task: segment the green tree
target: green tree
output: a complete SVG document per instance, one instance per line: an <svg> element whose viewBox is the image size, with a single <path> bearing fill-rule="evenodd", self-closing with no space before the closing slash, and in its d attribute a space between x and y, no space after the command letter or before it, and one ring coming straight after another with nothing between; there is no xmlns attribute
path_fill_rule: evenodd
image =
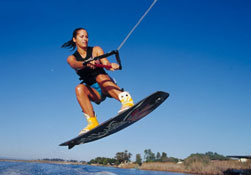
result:
<svg viewBox="0 0 251 175"><path fill-rule="evenodd" d="M136 163L141 166L142 164L142 159L140 154L136 154L136 159L135 163Z"/></svg>
<svg viewBox="0 0 251 175"><path fill-rule="evenodd" d="M206 165L210 163L210 159L209 156L208 156L204 154L203 154L195 153L197 154L192 154L184 160L184 165L186 166L190 166L195 163L198 162L203 164Z"/></svg>
<svg viewBox="0 0 251 175"><path fill-rule="evenodd" d="M93 159L88 162L88 164L100 164L104 165L111 164L115 164L116 160L117 159L113 159L104 157L98 157L94 159Z"/></svg>
<svg viewBox="0 0 251 175"><path fill-rule="evenodd" d="M156 160L155 155L151 150L152 149L147 149L145 150L144 151L144 156L145 162L154 162Z"/></svg>
<svg viewBox="0 0 251 175"><path fill-rule="evenodd" d="M162 152L161 159L160 157L161 162L166 162L168 159L167 154L164 152Z"/></svg>
<svg viewBox="0 0 251 175"><path fill-rule="evenodd" d="M226 160L230 159L226 157L215 152L216 153L211 152L208 152L204 154L207 155L210 159L211 160Z"/></svg>
<svg viewBox="0 0 251 175"><path fill-rule="evenodd" d="M103 159L103 163L101 164L106 165L108 164L108 159Z"/></svg>
<svg viewBox="0 0 251 175"><path fill-rule="evenodd" d="M120 152L116 153L115 158L119 163L131 162L130 161L130 159L132 154L130 153L126 150L124 152Z"/></svg>
<svg viewBox="0 0 251 175"><path fill-rule="evenodd" d="M156 159L156 161L161 161L161 156L159 152L157 152Z"/></svg>
<svg viewBox="0 0 251 175"><path fill-rule="evenodd" d="M116 164L116 159L112 158L111 158L109 160L108 158L108 163L111 165Z"/></svg>
<svg viewBox="0 0 251 175"><path fill-rule="evenodd" d="M172 157L168 157L167 162L172 162L176 163L180 160L179 159Z"/></svg>

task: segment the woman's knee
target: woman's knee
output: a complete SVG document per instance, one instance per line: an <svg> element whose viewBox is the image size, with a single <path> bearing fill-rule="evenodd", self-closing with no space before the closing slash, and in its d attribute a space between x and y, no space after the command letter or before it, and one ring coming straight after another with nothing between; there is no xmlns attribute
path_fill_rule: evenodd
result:
<svg viewBox="0 0 251 175"><path fill-rule="evenodd" d="M82 95L84 94L88 95L88 89L84 84L80 84L76 86L75 91L77 95Z"/></svg>

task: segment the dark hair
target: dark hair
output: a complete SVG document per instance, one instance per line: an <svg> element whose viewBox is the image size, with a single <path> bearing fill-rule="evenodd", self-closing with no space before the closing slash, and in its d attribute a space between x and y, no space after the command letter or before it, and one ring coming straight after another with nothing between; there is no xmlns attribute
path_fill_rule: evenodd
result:
<svg viewBox="0 0 251 175"><path fill-rule="evenodd" d="M61 48L68 48L68 49L72 48L73 51L76 47L76 45L74 41L73 43L73 39L70 40L62 45ZM76 28L73 32L72 38L74 38L76 37L78 31L81 30L87 30L83 28Z"/></svg>

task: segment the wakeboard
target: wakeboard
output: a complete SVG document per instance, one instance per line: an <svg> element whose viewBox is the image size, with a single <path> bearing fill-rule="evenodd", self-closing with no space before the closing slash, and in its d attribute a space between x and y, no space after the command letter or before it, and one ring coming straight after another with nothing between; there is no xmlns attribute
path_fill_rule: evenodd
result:
<svg viewBox="0 0 251 175"><path fill-rule="evenodd" d="M110 135L119 131L129 126L137 121L141 119L150 113L155 109L168 98L169 94L165 92L161 91L157 91L139 102L130 108L120 113L116 116L115 117L108 120L99 125L95 128L70 140L63 143L58 146L68 146L68 150L72 148L76 145L82 144L94 141Z"/></svg>

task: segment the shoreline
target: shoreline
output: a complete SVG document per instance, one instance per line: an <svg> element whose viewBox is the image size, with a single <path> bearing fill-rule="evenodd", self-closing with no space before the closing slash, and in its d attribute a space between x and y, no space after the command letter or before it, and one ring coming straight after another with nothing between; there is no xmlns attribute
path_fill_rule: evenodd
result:
<svg viewBox="0 0 251 175"><path fill-rule="evenodd" d="M206 165L202 163L198 162L197 162L189 168L184 165L183 163L181 164L174 163L168 162L160 162L142 163L141 167L137 164L133 163L130 162L125 164L121 164L117 166L113 165L93 164L88 164L85 162L62 161L40 160L26 160L6 159L0 159L0 162L16 162L37 163L57 164L70 165L87 165L94 166L111 167L125 169L134 169L143 170L156 171L169 172L178 173L191 174L212 175L224 175L226 172L230 174L237 171L241 174L251 174L251 161L244 163L238 162L237 160L217 161L211 161L210 164Z"/></svg>
<svg viewBox="0 0 251 175"><path fill-rule="evenodd" d="M147 169L142 168L137 164L131 163L123 164L118 166L114 165L110 165L96 164L90 164L77 162L63 161L57 161L39 160L28 160L10 159L0 159L0 162L17 162L34 163L40 163L55 164L72 165L86 165L95 166L106 167L110 167L124 169L134 169L150 171L155 171L168 172L183 173L187 174L191 174L192 173L188 173L177 171L169 171L154 169Z"/></svg>

